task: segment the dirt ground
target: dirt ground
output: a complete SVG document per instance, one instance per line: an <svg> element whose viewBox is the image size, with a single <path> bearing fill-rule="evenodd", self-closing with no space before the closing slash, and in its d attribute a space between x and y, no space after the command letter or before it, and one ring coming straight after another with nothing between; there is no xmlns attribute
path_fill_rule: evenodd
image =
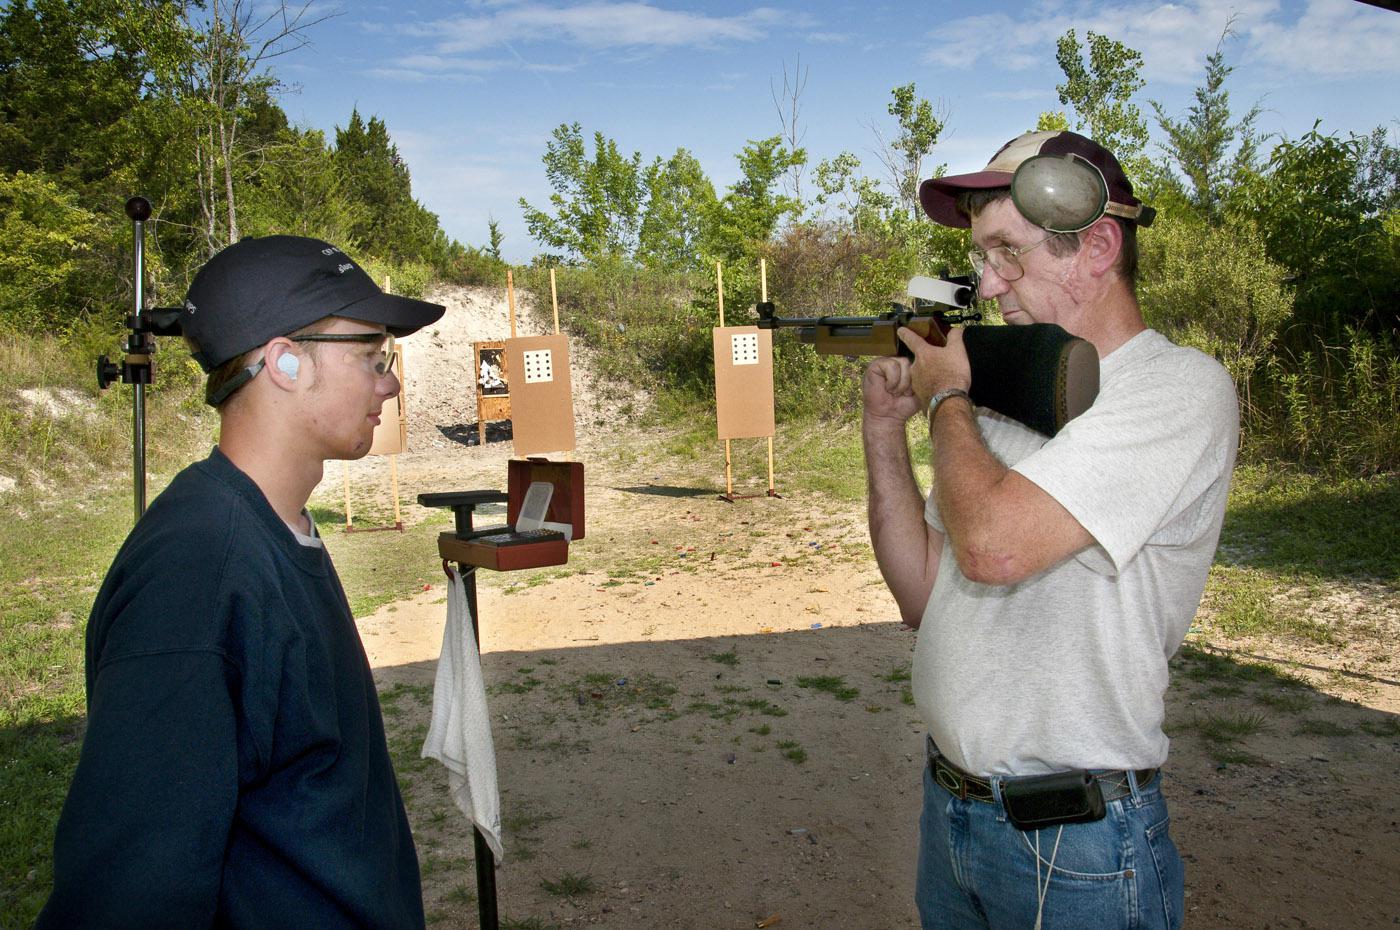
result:
<svg viewBox="0 0 1400 930"><path fill-rule="evenodd" d="M496 874L503 926L645 928L914 928L913 871L923 731L906 689L915 634L901 626L868 552L862 507L782 489L781 496L719 500L724 483L721 443L709 470L671 471L649 435L608 431L602 416L582 423L575 458L587 466L587 537L573 545L567 570L480 574L480 629L502 798L506 856ZM1392 589L1338 589L1372 631L1344 648L1222 640L1197 631L1176 661L1167 708L1173 750L1165 775L1176 841L1187 862L1188 928L1370 928L1400 926L1400 683L1400 596ZM443 584L361 619L361 633L378 679L423 867L427 909L433 926L477 927L471 830L448 796L442 767L417 758L427 723L446 607ZM510 444L416 443L397 460L402 499L420 492L503 486ZM1252 732L1224 745L1199 725L1204 717L1253 720ZM383 459L358 464L355 483L379 487L388 479ZM436 428L474 422L472 410L439 413ZM760 475L735 482L743 494L763 491ZM409 394L409 413L439 404ZM417 523L426 513L406 504L405 521ZM576 391L594 389L575 367Z"/></svg>

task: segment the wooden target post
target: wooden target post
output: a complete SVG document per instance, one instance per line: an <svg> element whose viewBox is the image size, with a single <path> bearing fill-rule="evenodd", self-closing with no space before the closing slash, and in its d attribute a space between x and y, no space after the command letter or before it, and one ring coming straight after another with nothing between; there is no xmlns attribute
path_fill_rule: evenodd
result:
<svg viewBox="0 0 1400 930"><path fill-rule="evenodd" d="M768 496L775 497L773 437L775 432L772 343L771 331L752 326L727 327L725 323L722 264L716 262L719 326L713 330L715 369L717 427L718 437L724 440L726 493L721 498L731 502L737 499L733 489L731 439L766 437L768 449ZM762 299L766 301L766 260L760 260Z"/></svg>
<svg viewBox="0 0 1400 930"><path fill-rule="evenodd" d="M404 346L396 342L389 367L401 383L400 392L382 404L379 423L374 430L369 455L388 456L389 460L394 519L393 525L374 527L354 527L349 478L350 461L343 462L343 483L345 502L345 532L363 532L389 530L403 531L397 467L397 455L407 450L407 422L404 368ZM390 282L386 277L384 291L390 293Z"/></svg>

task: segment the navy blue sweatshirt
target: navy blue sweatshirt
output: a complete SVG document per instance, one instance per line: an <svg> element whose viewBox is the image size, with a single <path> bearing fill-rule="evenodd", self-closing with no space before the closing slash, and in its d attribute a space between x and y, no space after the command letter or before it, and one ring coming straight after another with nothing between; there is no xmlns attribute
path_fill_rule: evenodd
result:
<svg viewBox="0 0 1400 930"><path fill-rule="evenodd" d="M215 448L209 459L186 468L154 502L122 546L97 597L87 628L88 725L76 773L56 831L54 890L38 921L38 928L355 927L420 928L424 925L419 872L411 834L388 754L376 688L342 588L324 548L300 545L254 483Z"/></svg>

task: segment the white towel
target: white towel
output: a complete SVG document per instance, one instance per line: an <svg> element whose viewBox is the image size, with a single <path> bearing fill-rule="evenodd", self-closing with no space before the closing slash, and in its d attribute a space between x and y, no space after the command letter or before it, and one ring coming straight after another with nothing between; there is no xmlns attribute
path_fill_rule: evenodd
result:
<svg viewBox="0 0 1400 930"><path fill-rule="evenodd" d="M483 676L461 575L453 567L449 586L448 611L435 683L432 716L421 756L436 759L447 767L450 792L459 807L486 839L498 864L503 860L497 771Z"/></svg>

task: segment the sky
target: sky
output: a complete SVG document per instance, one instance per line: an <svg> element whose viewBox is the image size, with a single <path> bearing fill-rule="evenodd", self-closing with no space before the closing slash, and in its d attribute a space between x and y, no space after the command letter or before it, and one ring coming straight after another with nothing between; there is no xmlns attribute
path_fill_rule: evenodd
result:
<svg viewBox="0 0 1400 930"><path fill-rule="evenodd" d="M1320 120L1322 132L1363 133L1384 124L1400 142L1400 13L1350 0L1186 0L1182 2L945 0L874 2L757 0L404 0L392 3L310 0L305 46L273 59L283 108L295 124L333 134L353 112L381 117L411 172L414 196L437 215L448 235L468 245L484 246L492 218L503 234L502 255L516 263L547 250L529 237L518 200L545 208L551 191L541 159L557 125L578 122L588 138L598 131L647 162L685 148L697 157L720 193L739 177L736 156L747 142L784 133L778 106L792 107L789 90L799 83L797 130L810 161L804 193L811 195L810 167L848 150L860 158L868 175L884 179L879 139L895 136L895 120L887 114L891 88L912 82L946 123L929 165L947 164L949 173L978 170L1007 139L1034 127L1040 112L1062 108L1054 85L1064 80L1055 60L1056 39L1068 29L1107 35L1142 53L1145 88L1134 98L1159 140L1149 101L1159 101L1171 116L1183 116L1203 78L1206 58L1224 40L1231 108L1238 115L1259 103L1258 131L1295 140Z"/></svg>

